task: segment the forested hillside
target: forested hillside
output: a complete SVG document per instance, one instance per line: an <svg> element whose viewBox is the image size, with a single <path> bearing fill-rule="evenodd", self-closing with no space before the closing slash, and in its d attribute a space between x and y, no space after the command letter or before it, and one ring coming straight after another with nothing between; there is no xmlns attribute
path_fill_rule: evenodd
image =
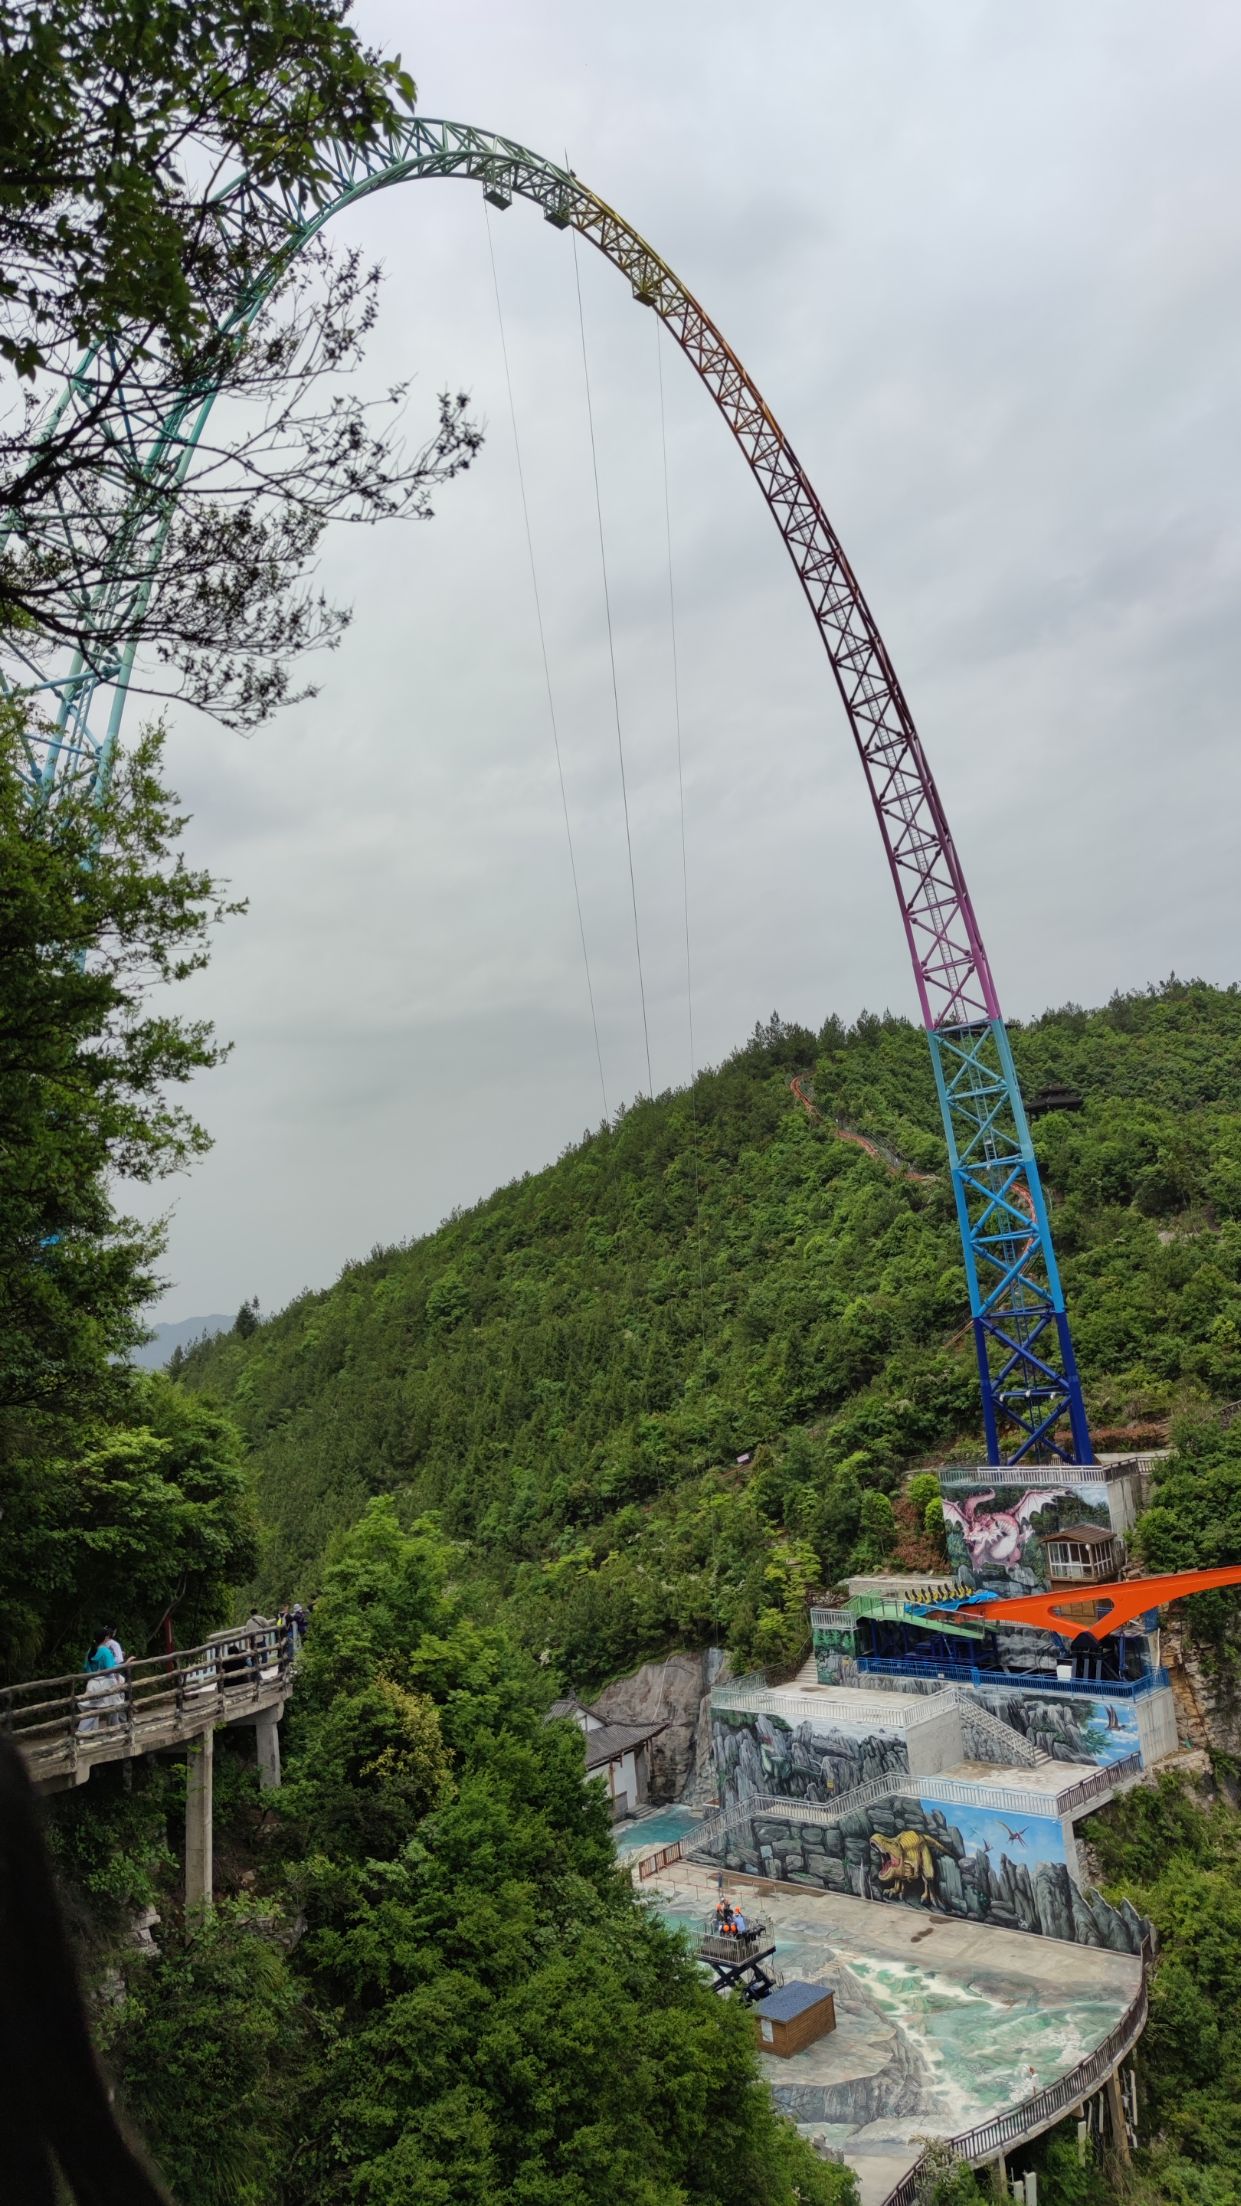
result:
<svg viewBox="0 0 1241 2206"><path fill-rule="evenodd" d="M819 1034L773 1019L690 1091L639 1102L542 1172L502 1189L422 1240L377 1249L325 1292L305 1294L272 1321L206 1342L180 1363L181 1383L227 1406L245 1433L266 1550L262 1595L314 1590L325 1555L373 1494L393 1493L403 1514L435 1510L469 1574L488 1579L525 1643L583 1688L674 1642L727 1638L740 1661L780 1661L801 1644L807 1590L888 1553L895 1533L889 1500L910 1463L980 1451L976 1375L956 1229L925 1038L908 1021L864 1017L850 1030L831 1018ZM1067 1006L1012 1033L1026 1095L1055 1079L1079 1089L1085 1109L1041 1118L1036 1134L1095 1432L1105 1442L1160 1437L1182 1416L1189 1445L1223 1446L1203 1409L1241 1395L1241 991L1173 981L1090 1012ZM1169 1504L1158 1536L1170 1560L1187 1527ZM873 1138L881 1155L839 1138L841 1127ZM795 1074L819 1118L790 1090Z"/></svg>

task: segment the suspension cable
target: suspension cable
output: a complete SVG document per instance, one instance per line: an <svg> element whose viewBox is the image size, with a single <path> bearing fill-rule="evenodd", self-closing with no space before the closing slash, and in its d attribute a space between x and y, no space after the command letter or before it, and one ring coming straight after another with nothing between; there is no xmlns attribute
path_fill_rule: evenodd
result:
<svg viewBox="0 0 1241 2206"><path fill-rule="evenodd" d="M653 1097L654 1091L647 1010L640 938L630 818L605 545L599 475L576 232L571 230L576 291L596 508L617 745L627 850L629 879L649 1096Z"/></svg>
<svg viewBox="0 0 1241 2206"><path fill-rule="evenodd" d="M600 1036L563 763L545 633L540 592L501 299L490 214L485 196L482 200L485 221L522 510L529 567L550 724L571 872L578 925L605 1121L611 1119L602 1056Z"/></svg>
<svg viewBox="0 0 1241 2206"><path fill-rule="evenodd" d="M694 1178L700 1319L704 1355L707 1345L702 1228L701 1187L690 920L678 645L671 528L669 475L660 323L652 318L657 362L666 554L679 811L691 1108L691 1132Z"/></svg>

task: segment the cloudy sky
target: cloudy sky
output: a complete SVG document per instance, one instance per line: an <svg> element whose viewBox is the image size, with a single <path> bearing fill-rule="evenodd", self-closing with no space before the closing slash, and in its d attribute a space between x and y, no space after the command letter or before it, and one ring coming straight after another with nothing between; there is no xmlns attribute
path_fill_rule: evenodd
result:
<svg viewBox="0 0 1241 2206"><path fill-rule="evenodd" d="M1239 978L1237 881L1241 391L1241 12L1228 0L788 0L634 0L613 11L549 0L461 0L435 13L358 0L357 25L416 74L423 112L493 128L571 166L661 250L744 358L819 489L880 622L932 758L1010 1016L1180 973ZM173 776L194 816L188 847L251 900L182 1006L215 1018L236 1051L195 1096L216 1148L176 1183L164 1318L232 1308L253 1292L267 1309L553 1156L603 1111L539 656L481 196L474 185L418 182L367 201L339 226L389 271L367 378L414 377L410 429L430 421L439 387L468 387L489 431L484 455L427 524L336 532L323 559L325 586L357 607L345 646L318 669L322 693L247 741L183 713L173 727ZM773 1008L806 1020L916 1004L902 933L858 765L822 649L765 506L696 376L663 337L697 1057L718 1060ZM647 1086L570 241L520 203L492 222L610 1106ZM612 268L580 248L655 1086L686 1079L689 1051L656 326Z"/></svg>

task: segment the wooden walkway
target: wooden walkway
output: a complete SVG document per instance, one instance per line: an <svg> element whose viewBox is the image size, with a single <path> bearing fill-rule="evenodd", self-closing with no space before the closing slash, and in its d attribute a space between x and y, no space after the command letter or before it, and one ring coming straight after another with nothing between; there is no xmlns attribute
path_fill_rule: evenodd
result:
<svg viewBox="0 0 1241 2206"><path fill-rule="evenodd" d="M220 1634L199 1647L127 1662L120 1668L89 1679L82 1671L0 1690L0 1731L19 1747L34 1783L49 1791L84 1783L94 1766L178 1747L223 1724L252 1722L269 1713L277 1717L292 1688L293 1652L287 1635L274 1624Z"/></svg>

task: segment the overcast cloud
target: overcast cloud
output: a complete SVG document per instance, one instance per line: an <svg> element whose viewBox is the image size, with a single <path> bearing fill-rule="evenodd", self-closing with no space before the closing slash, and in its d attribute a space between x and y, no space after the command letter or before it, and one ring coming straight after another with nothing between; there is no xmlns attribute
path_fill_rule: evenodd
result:
<svg viewBox="0 0 1241 2206"><path fill-rule="evenodd" d="M435 13L357 0L362 35L405 56L427 113L494 128L572 166L668 258L749 366L825 501L882 627L927 743L1010 1016L1180 973L1237 978L1238 451L1241 402L1241 13L1230 0L766 0L632 0L620 11L547 0L462 0ZM490 432L476 470L443 494L433 523L336 532L324 557L325 586L357 607L344 648L318 668L323 691L248 742L183 713L174 722L173 776L194 816L188 847L251 899L184 1002L236 1040L232 1061L195 1091L217 1146L177 1183L164 1317L228 1308L255 1291L266 1309L554 1155L602 1111L529 586L481 197L474 185L406 184L353 210L340 227L390 272L367 379L416 376L410 426L429 425L440 386L469 388ZM719 1059L773 1006L816 1025L829 1010L916 1009L904 940L849 731L786 553L728 433L672 342L664 337L698 1058ZM521 203L492 218L611 1106L646 1086L570 244ZM611 268L580 248L656 1087L685 1080L689 1063L655 326Z"/></svg>

